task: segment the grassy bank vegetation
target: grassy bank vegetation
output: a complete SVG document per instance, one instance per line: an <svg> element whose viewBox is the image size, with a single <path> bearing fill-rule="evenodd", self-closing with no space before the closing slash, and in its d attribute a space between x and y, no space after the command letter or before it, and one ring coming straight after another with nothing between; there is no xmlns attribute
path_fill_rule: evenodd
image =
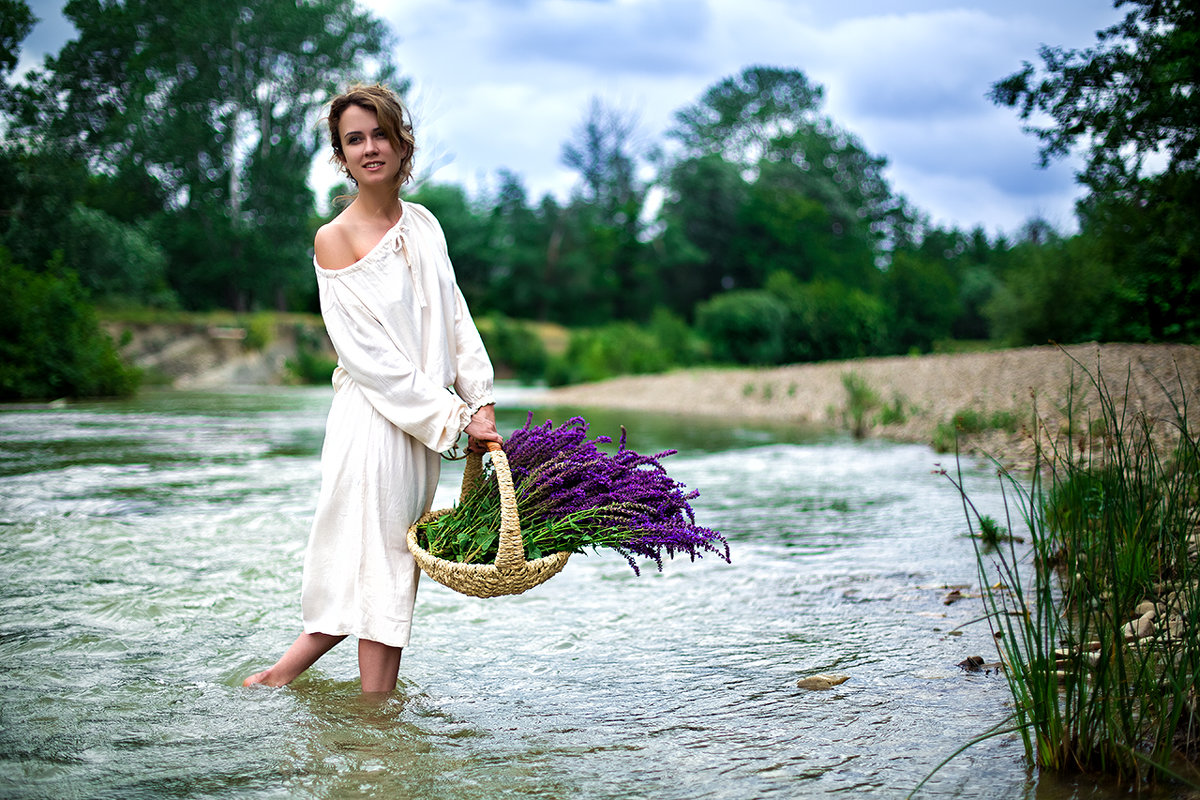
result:
<svg viewBox="0 0 1200 800"><path fill-rule="evenodd" d="M63 267L61 257L51 262L45 271L34 273L13 262L7 250L0 246L0 283L7 288L6 309L0 316L0 402L34 399L49 400L65 397L94 396L126 396L136 391L140 381L140 373L122 361L112 340L101 330L96 313L76 275Z"/></svg>
<svg viewBox="0 0 1200 800"><path fill-rule="evenodd" d="M1129 391L1116 391L1084 368L1086 390L1099 394L1099 416L1076 419L1069 401L1070 433L1064 437L1040 436L1033 473L1019 475L999 469L1006 497L1006 520L1002 523L980 514L964 491L961 476L949 476L963 496L971 531L1021 530L1022 536L977 538L981 584L985 587L985 603L1014 703L1011 726L998 733L1018 732L1031 762L1046 770L1104 774L1135 790L1160 782L1182 782L1200 788L1200 559L1200 447L1185 399L1187 386L1160 385L1176 409L1173 418L1152 418L1136 409Z"/></svg>

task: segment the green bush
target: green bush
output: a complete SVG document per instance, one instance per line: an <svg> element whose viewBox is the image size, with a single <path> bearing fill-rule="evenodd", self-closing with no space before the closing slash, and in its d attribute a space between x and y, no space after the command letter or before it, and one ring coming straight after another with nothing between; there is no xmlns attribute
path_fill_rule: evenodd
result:
<svg viewBox="0 0 1200 800"><path fill-rule="evenodd" d="M95 311L76 275L63 267L60 255L51 261L44 272L34 273L12 262L7 250L0 246L0 281L8 290L5 314L0 315L0 401L111 396L129 396L137 390L140 373L122 362L110 337L100 328Z"/></svg>
<svg viewBox="0 0 1200 800"><path fill-rule="evenodd" d="M701 335L708 341L714 359L721 362L761 365L782 364L785 358L784 329L788 319L788 307L777 297L765 290L737 290L718 295L698 305L696 313L696 326Z"/></svg>
<svg viewBox="0 0 1200 800"><path fill-rule="evenodd" d="M319 336L313 329L303 325L295 326L296 358L285 360L285 366L294 378L303 384L329 384L337 364L336 358L326 356L321 350Z"/></svg>
<svg viewBox="0 0 1200 800"><path fill-rule="evenodd" d="M956 451L957 437L958 433L953 423L949 422L942 422L937 424L934 430L931 441L931 447L938 453L946 453Z"/></svg>
<svg viewBox="0 0 1200 800"><path fill-rule="evenodd" d="M246 349L255 351L264 350L275 338L277 318L273 312L260 312L252 315L244 322L245 336L243 340L243 345Z"/></svg>
<svg viewBox="0 0 1200 800"><path fill-rule="evenodd" d="M623 374L641 374L662 372L674 365L652 331L627 322L615 322L598 328L572 331L566 353L552 360L546 372L546 380L551 386L597 381Z"/></svg>
<svg viewBox="0 0 1200 800"><path fill-rule="evenodd" d="M531 327L498 314L489 314L480 324L479 329L489 355L495 364L508 367L519 381L526 383L534 383L544 378L549 361L549 356L541 339Z"/></svg>
<svg viewBox="0 0 1200 800"><path fill-rule="evenodd" d="M665 308L660 307L653 313L649 326L649 331L656 343L657 348L669 364L675 366L690 366L705 362L709 357L709 352L703 339L688 325L684 319Z"/></svg>
<svg viewBox="0 0 1200 800"><path fill-rule="evenodd" d="M842 374L841 381L847 394L847 402L844 419L855 438L864 438L868 427L868 414L880 406L881 402L878 395L861 376L855 373L848 372Z"/></svg>
<svg viewBox="0 0 1200 800"><path fill-rule="evenodd" d="M893 393L891 401L883 403L875 419L878 424L883 425L903 424L908 418L908 413L906 407L908 404L905 398L898 393Z"/></svg>
<svg viewBox="0 0 1200 800"><path fill-rule="evenodd" d="M770 275L765 290L784 304L787 314L784 330L784 360L788 362L803 362L854 358L891 352L888 330L888 309L881 299L858 289L849 288L837 281L829 280L802 283L791 273L779 272Z"/></svg>

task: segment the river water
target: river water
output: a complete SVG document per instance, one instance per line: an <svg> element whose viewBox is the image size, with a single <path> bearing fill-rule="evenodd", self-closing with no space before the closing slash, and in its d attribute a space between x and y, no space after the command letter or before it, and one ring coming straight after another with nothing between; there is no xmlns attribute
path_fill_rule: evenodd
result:
<svg viewBox="0 0 1200 800"><path fill-rule="evenodd" d="M950 586L978 592L974 554L957 494L935 466L942 458L924 446L865 442L782 426L724 425L626 413L589 414L594 433L616 433L624 423L635 450L680 449L665 462L673 477L702 492L695 504L699 523L724 531L732 547L732 565L712 558L646 566L638 578L619 555L575 555L562 574L522 596L484 600L464 597L425 579L419 592L413 638L403 657L400 691L381 705L359 698L355 647L347 641L287 689L241 688L241 678L270 664L297 633L301 560L319 481L318 456L330 393L322 388L213 393L147 392L135 401L4 408L0 417L0 796L24 798L690 798L902 797L963 743L1004 720L1009 698L1002 676L965 672L956 665L972 654L995 660L994 647L977 598L944 604ZM1075 797L1081 788L1047 782L1024 767L1020 742L1005 736L967 750L930 778L918 798ZM1003 513L998 486L984 464L970 464L966 480L984 512ZM502 397L501 432L520 426L537 397L509 386ZM435 508L452 504L462 466L446 463ZM799 678L836 672L850 679L828 692L797 688ZM564 420L571 411L538 408L538 419Z"/></svg>

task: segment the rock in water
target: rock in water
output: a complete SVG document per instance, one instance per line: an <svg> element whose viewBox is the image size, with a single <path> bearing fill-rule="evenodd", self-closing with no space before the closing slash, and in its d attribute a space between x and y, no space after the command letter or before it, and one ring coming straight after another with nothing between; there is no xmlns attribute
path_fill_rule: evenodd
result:
<svg viewBox="0 0 1200 800"><path fill-rule="evenodd" d="M849 676L834 674L817 674L800 679L796 685L800 688L811 690L828 690L849 680Z"/></svg>

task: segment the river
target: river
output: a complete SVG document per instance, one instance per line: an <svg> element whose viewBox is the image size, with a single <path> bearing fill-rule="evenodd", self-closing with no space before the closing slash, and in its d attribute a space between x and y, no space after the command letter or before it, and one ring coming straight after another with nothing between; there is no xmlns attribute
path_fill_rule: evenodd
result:
<svg viewBox="0 0 1200 800"><path fill-rule="evenodd" d="M679 448L665 463L673 476L699 491L697 520L728 535L732 564L709 558L646 565L638 578L619 555L574 555L561 575L519 597L466 598L425 579L419 592L413 638L402 659L400 690L382 705L359 698L355 647L345 642L287 689L241 688L242 677L268 665L297 634L302 553L319 482L318 456L330 392L306 388L203 393L147 392L133 401L0 408L0 796L20 798L687 798L902 797L966 741L1005 720L1009 696L1002 676L958 668L969 655L996 659L990 633L980 617L975 560L959 497L935 466L946 460L924 446L869 442L783 426L699 424L661 415L589 414L594 434L629 429L629 445L641 452ZM969 749L933 775L918 798L1061 798L1080 791L1027 770L1019 741L1009 735ZM971 463L966 478L984 512L1003 513L999 487L984 463ZM537 395L505 386L500 430L518 428ZM452 504L462 466L446 463L435 508ZM831 691L801 690L796 681L819 672L850 677ZM536 419L565 420L571 411L539 408ZM969 597L947 606L953 586Z"/></svg>

